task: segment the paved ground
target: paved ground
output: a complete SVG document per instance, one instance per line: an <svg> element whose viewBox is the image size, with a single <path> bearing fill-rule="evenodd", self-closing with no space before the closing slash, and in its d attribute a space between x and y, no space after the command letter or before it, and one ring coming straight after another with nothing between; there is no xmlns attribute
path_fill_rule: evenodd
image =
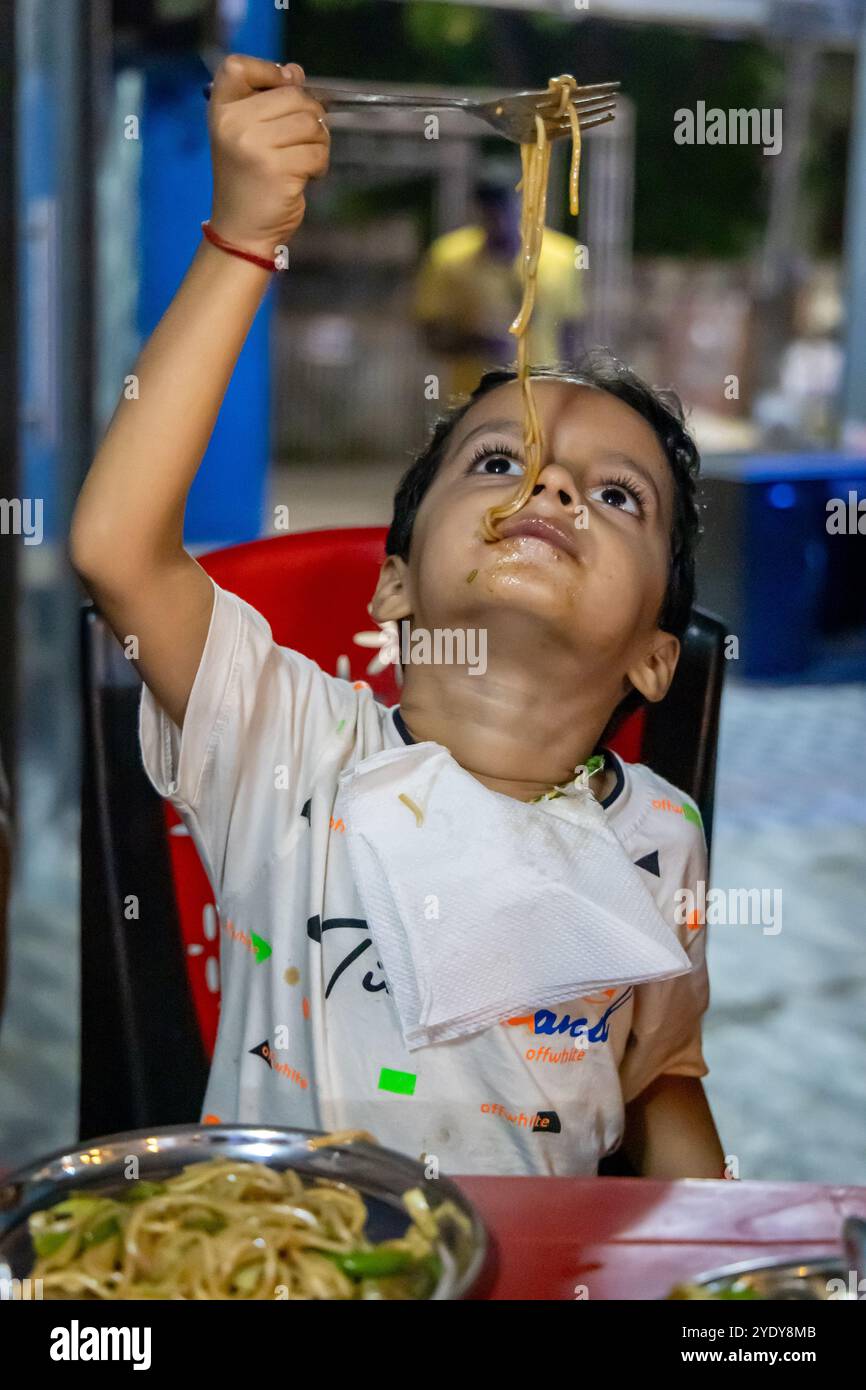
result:
<svg viewBox="0 0 866 1390"><path fill-rule="evenodd" d="M741 1176L866 1183L866 911L863 904L866 855L866 804L862 768L866 715L866 689L859 684L773 690L730 688L724 703L720 746L716 837L713 848L712 883L722 888L748 885L781 890L782 927L778 934L765 933L759 925L709 927L710 1006L705 1033L708 1095L727 1151L740 1157Z"/></svg>

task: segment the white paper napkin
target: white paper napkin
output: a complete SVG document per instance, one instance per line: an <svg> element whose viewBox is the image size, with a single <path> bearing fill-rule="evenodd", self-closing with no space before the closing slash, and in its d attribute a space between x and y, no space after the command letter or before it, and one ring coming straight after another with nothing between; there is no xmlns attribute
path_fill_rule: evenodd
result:
<svg viewBox="0 0 866 1390"><path fill-rule="evenodd" d="M606 824L604 811L586 786L549 801L528 804L492 791L463 769L442 745L429 741L376 753L341 775L338 796L355 881L409 1050L474 1033L514 1014L574 998L601 988L668 978L688 972L692 964L615 835Z"/></svg>

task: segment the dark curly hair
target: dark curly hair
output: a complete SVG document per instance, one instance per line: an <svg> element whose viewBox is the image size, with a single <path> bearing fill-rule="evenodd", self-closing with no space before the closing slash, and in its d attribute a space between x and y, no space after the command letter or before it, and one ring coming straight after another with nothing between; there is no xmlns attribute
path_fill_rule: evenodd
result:
<svg viewBox="0 0 866 1390"><path fill-rule="evenodd" d="M575 369L561 364L531 368L532 377L550 378L594 386L621 400L640 414L652 427L670 464L675 486L669 569L666 591L657 621L660 628L682 639L688 626L695 593L695 550L701 529L696 493L700 459L697 447L686 425L683 405L675 390L652 387L605 349L592 349L583 356ZM421 503L437 474L454 428L472 406L496 387L518 378L515 369L496 368L486 371L468 399L448 409L436 419L426 444L407 469L395 494L393 516L386 540L386 552L408 561L414 524ZM639 691L632 690L615 709L602 738L608 738L629 714L645 702Z"/></svg>

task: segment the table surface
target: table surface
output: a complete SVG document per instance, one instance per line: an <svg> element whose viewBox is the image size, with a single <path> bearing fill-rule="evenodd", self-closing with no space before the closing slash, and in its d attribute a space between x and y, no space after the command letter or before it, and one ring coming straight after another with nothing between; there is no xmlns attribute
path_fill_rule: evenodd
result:
<svg viewBox="0 0 866 1390"><path fill-rule="evenodd" d="M673 1284L733 1263L784 1257L820 1257L840 1254L840 1230L846 1215L866 1216L866 1187L789 1183L712 1180L663 1181L640 1178L590 1178L458 1176L454 1180L476 1207L494 1239L497 1257L495 1277L485 1296L494 1300L649 1300L666 1297ZM0 1166L0 1182L10 1171Z"/></svg>
<svg viewBox="0 0 866 1390"><path fill-rule="evenodd" d="M673 1284L732 1263L786 1256L820 1257L839 1253L842 1219L851 1213L866 1217L866 1187L823 1186L814 1184L712 1180L663 1181L632 1178L483 1177L469 1176L455 1179L478 1210L496 1240L499 1270L487 1297L497 1300L664 1299Z"/></svg>

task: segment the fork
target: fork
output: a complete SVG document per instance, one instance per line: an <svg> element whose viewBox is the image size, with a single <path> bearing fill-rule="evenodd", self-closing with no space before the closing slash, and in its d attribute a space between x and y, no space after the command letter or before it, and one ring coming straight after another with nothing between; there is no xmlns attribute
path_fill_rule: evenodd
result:
<svg viewBox="0 0 866 1390"><path fill-rule="evenodd" d="M303 89L328 111L375 107L431 110L448 109L462 110L481 119L506 138L517 143L534 142L536 137L535 114L541 115L550 139L569 134L571 127L567 115L557 116L561 96L558 91L543 90L512 93L492 100L480 101L474 98L417 94L378 94L305 84ZM582 131L615 119L616 94L620 85L618 81L577 87L572 96ZM212 83L202 89L209 98Z"/></svg>

